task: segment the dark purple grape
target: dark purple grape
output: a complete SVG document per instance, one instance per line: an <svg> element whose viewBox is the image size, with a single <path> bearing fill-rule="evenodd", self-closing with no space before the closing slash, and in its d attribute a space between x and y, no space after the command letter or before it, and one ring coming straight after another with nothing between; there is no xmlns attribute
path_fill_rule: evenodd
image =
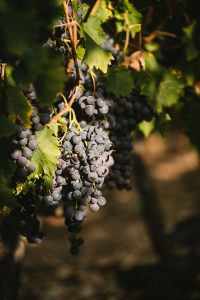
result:
<svg viewBox="0 0 200 300"><path fill-rule="evenodd" d="M34 151L37 147L37 141L35 140L30 140L28 144L28 147L32 150Z"/></svg>
<svg viewBox="0 0 200 300"><path fill-rule="evenodd" d="M19 144L23 146L24 146L28 143L28 139L26 138L22 138L24 139L19 140Z"/></svg>
<svg viewBox="0 0 200 300"><path fill-rule="evenodd" d="M40 123L40 117L38 116L33 116L31 119L31 120L33 124L37 124Z"/></svg>
<svg viewBox="0 0 200 300"><path fill-rule="evenodd" d="M28 160L24 157L23 156L19 157L19 159L17 161L18 166L22 168L22 167L26 167L28 162Z"/></svg>
<svg viewBox="0 0 200 300"><path fill-rule="evenodd" d="M102 106L104 107L99 108L99 111L103 114L107 114L109 110L108 106L106 105Z"/></svg>
<svg viewBox="0 0 200 300"><path fill-rule="evenodd" d="M55 201L60 201L62 197L62 194L61 193L57 191L53 191L52 196Z"/></svg>
<svg viewBox="0 0 200 300"><path fill-rule="evenodd" d="M22 152L22 155L28 159L28 158L32 157L32 150L29 148L25 147Z"/></svg>
<svg viewBox="0 0 200 300"><path fill-rule="evenodd" d="M96 204L91 203L89 206L90 210L93 212L97 212L99 209L99 205L95 203Z"/></svg>
<svg viewBox="0 0 200 300"><path fill-rule="evenodd" d="M27 179L26 178L28 174L27 168L23 167L19 168L18 172L19 176L23 179Z"/></svg>
<svg viewBox="0 0 200 300"><path fill-rule="evenodd" d="M18 158L22 156L22 151L17 149L11 154L11 157L15 160L20 159Z"/></svg>
<svg viewBox="0 0 200 300"><path fill-rule="evenodd" d="M22 130L20 134L18 135L20 139L23 139L27 137L27 133L26 130Z"/></svg>
<svg viewBox="0 0 200 300"><path fill-rule="evenodd" d="M27 165L27 170L29 174L34 173L36 171L36 167L30 163Z"/></svg>
<svg viewBox="0 0 200 300"><path fill-rule="evenodd" d="M92 105L86 105L85 110L86 114L89 116L93 116L95 113L95 107Z"/></svg>

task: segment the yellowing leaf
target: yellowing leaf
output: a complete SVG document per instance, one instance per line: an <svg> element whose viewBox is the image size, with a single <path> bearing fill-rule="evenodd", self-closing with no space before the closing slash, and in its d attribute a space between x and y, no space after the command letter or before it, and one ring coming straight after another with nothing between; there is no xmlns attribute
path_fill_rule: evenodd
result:
<svg viewBox="0 0 200 300"><path fill-rule="evenodd" d="M144 121L140 123L138 127L139 127L140 131L143 133L146 138L151 134L155 127L155 121L153 120L150 122Z"/></svg>
<svg viewBox="0 0 200 300"><path fill-rule="evenodd" d="M50 177L52 177L52 176L56 170L58 162L58 159L60 155L60 148L59 143L56 136L54 134L54 129L55 131L54 125L52 129L51 125L48 125L41 131L36 132L38 147L34 152L31 161L36 168L36 172L34 172L40 176L46 175Z"/></svg>

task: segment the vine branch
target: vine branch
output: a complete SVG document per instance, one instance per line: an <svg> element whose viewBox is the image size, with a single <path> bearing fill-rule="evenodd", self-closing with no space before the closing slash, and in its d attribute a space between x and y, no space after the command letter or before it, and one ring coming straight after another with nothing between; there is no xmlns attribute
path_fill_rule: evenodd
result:
<svg viewBox="0 0 200 300"><path fill-rule="evenodd" d="M52 118L51 123L55 122L66 113L70 110L76 97L79 86L76 86L75 91L68 104L66 100L65 103L65 107L57 114ZM62 95L65 100L65 97L60 93L60 95Z"/></svg>
<svg viewBox="0 0 200 300"><path fill-rule="evenodd" d="M90 15L94 15L96 12L100 4L101 0L96 0L96 1L90 13Z"/></svg>
<svg viewBox="0 0 200 300"><path fill-rule="evenodd" d="M126 31L126 36L124 48L123 52L125 56L126 55L129 44L130 38L130 30L129 23L128 14L126 13L124 13L125 21L127 30Z"/></svg>
<svg viewBox="0 0 200 300"><path fill-rule="evenodd" d="M169 37L174 38L178 38L178 36L176 34L168 32L157 30L155 31L151 34L148 36L144 38L145 42L149 43L149 42L153 41L156 37L160 35Z"/></svg>
<svg viewBox="0 0 200 300"><path fill-rule="evenodd" d="M1 74L0 75L2 80L4 80L5 76L6 67L6 63L1 63Z"/></svg>
<svg viewBox="0 0 200 300"><path fill-rule="evenodd" d="M80 75L78 63L76 52L77 34L77 25L75 24L73 28L74 28L74 32L71 26L69 24L67 25L70 37L72 50L72 55L74 62L76 72L76 76L77 86L79 83L80 79ZM70 19L69 15L68 4L69 1L64 1L63 6L64 11L67 22L67 23L70 23Z"/></svg>

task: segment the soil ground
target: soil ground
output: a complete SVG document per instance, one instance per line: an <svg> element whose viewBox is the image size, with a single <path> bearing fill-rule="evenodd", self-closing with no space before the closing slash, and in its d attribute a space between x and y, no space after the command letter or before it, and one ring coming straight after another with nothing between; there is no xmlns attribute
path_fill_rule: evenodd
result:
<svg viewBox="0 0 200 300"><path fill-rule="evenodd" d="M145 299L149 300L200 299L200 261L199 257L200 231L200 219L195 217L200 214L200 174L198 154L190 144L185 136L172 131L165 140L157 135L153 135L145 141L137 142L135 148L141 155L148 169L156 187L164 219L166 233L174 237L176 233L172 234L176 224L191 218L191 225L186 226L186 233L183 224L183 230L178 235L176 246L176 252L175 267L172 273L163 272L159 256L155 253L146 224L141 212L142 206L137 187L131 192L107 192L107 206L97 213L90 213L83 227L81 235L85 238L85 243L80 250L80 254L74 257L69 254L69 245L67 239L67 233L62 217L41 217L42 224L46 237L43 243L38 246L28 245L25 258L23 263L20 294L19 300L86 300L138 300ZM188 245L181 243L188 234L191 238L194 234L194 241ZM165 278L170 277L175 274L170 284L170 289L165 284Z"/></svg>

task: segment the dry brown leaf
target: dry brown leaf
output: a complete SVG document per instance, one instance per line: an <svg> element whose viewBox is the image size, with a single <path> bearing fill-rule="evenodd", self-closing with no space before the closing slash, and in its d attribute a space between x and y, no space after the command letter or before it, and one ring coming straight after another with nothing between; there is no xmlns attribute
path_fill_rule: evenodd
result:
<svg viewBox="0 0 200 300"><path fill-rule="evenodd" d="M145 64L144 55L144 51L140 50L138 51L137 51L133 53L129 56L125 57L124 61L124 65L127 67L131 68L138 71L142 71L145 70Z"/></svg>
<svg viewBox="0 0 200 300"><path fill-rule="evenodd" d="M200 95L200 82L196 82L194 85L194 89L196 94L199 95Z"/></svg>

